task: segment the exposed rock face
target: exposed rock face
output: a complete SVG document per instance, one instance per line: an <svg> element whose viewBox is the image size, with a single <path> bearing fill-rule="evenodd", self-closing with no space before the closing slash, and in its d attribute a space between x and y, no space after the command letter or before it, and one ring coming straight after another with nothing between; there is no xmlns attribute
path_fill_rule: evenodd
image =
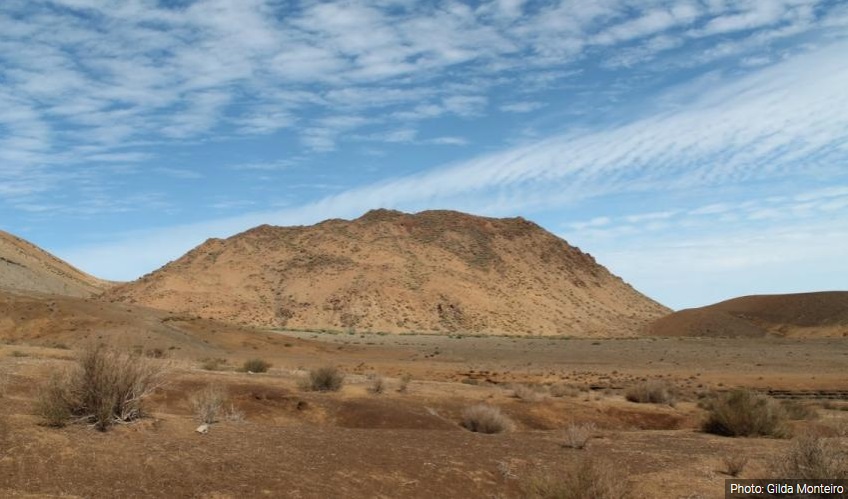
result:
<svg viewBox="0 0 848 499"><path fill-rule="evenodd" d="M8 233L0 231L0 289L13 290L71 296L86 297L100 292L112 284L90 276L32 244Z"/></svg>
<svg viewBox="0 0 848 499"><path fill-rule="evenodd" d="M839 337L848 336L848 292L832 291L826 292L774 295L763 295L740 297L704 307L679 311L657 320L645 328L648 334L658 336L711 336L734 337L758 337L768 335L800 337Z"/></svg>
<svg viewBox="0 0 848 499"><path fill-rule="evenodd" d="M316 329L514 334L623 335L636 334L645 324L670 312L666 308L642 295L578 249L523 218L493 219L449 211L428 211L416 214L376 209L355 220L329 220L309 227L258 227L224 240L210 239L176 261L136 281L111 289L105 296L109 300L131 302L172 311L261 326Z"/></svg>

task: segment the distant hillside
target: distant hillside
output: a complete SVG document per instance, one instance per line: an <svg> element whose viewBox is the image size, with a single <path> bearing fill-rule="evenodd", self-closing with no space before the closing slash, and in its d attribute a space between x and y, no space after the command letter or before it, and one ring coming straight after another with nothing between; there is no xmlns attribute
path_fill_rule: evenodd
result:
<svg viewBox="0 0 848 499"><path fill-rule="evenodd" d="M449 211L428 211L416 214L376 209L355 220L330 220L308 227L261 226L229 238L209 240L176 261L136 281L113 288L104 297L109 300L136 303L172 311L261 326L345 330L455 332L505 334L634 335L647 323L667 313L668 309L641 294L578 249L523 218L493 219Z"/></svg>
<svg viewBox="0 0 848 499"><path fill-rule="evenodd" d="M32 244L6 232L0 230L0 289L28 291L80 297L84 297L99 293L112 284L106 281L100 280L81 271Z"/></svg>
<svg viewBox="0 0 848 499"><path fill-rule="evenodd" d="M848 292L833 291L812 293L750 296L737 298L700 308L682 310L657 320L646 328L647 334L658 336L702 336L755 337L769 335L794 336L824 336L837 337L848 336Z"/></svg>

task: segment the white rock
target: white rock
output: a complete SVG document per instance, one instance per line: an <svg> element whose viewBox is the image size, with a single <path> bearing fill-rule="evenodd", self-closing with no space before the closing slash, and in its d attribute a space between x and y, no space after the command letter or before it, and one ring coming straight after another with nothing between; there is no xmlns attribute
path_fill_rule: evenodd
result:
<svg viewBox="0 0 848 499"><path fill-rule="evenodd" d="M207 434L209 431L209 425L207 424L201 424L195 431L200 434Z"/></svg>

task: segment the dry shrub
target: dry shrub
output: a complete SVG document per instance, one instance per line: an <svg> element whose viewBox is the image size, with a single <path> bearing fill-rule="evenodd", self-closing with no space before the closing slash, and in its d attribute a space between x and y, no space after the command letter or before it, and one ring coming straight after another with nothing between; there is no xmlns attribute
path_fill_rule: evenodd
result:
<svg viewBox="0 0 848 499"><path fill-rule="evenodd" d="M596 430L596 426L592 422L578 425L574 424L570 425L566 428L564 439L562 443L563 447L575 449L584 449Z"/></svg>
<svg viewBox="0 0 848 499"><path fill-rule="evenodd" d="M786 437L789 433L786 414L781 405L768 396L744 389L738 389L720 395L714 398L706 404L709 414L703 426L703 430L709 433L726 436L768 436L782 438Z"/></svg>
<svg viewBox="0 0 848 499"><path fill-rule="evenodd" d="M795 439L786 454L779 458L773 467L777 476L781 478L810 479L848 479L848 449L840 445L838 438L825 438L810 434L806 434Z"/></svg>
<svg viewBox="0 0 848 499"><path fill-rule="evenodd" d="M483 404L479 404L469 407L463 411L461 424L470 431L488 434L495 434L510 430L512 427L512 423L509 418L502 413L499 408Z"/></svg>
<svg viewBox="0 0 848 499"><path fill-rule="evenodd" d="M379 375L371 375L369 377L370 383L368 387L368 391L373 394L378 395L384 393L387 387L387 383L383 377Z"/></svg>
<svg viewBox="0 0 848 499"><path fill-rule="evenodd" d="M214 371L220 371L225 369L227 363L227 359L223 358L205 358L201 360L201 368L205 370Z"/></svg>
<svg viewBox="0 0 848 499"><path fill-rule="evenodd" d="M513 396L523 401L530 402L536 402L542 399L542 394L532 387L527 385L522 384L518 384L513 387Z"/></svg>
<svg viewBox="0 0 848 499"><path fill-rule="evenodd" d="M819 415L815 408L796 400L786 400L782 402L782 406L789 419L794 421L809 420L813 420L818 419Z"/></svg>
<svg viewBox="0 0 848 499"><path fill-rule="evenodd" d="M739 476L746 466L748 462L748 457L742 454L730 454L724 457L723 461L726 473L733 477Z"/></svg>
<svg viewBox="0 0 848 499"><path fill-rule="evenodd" d="M567 468L556 474L540 474L532 475L521 485L525 497L535 499L625 499L630 497L626 481L621 479L620 474L609 464L596 462L590 458L585 458L575 465Z"/></svg>
<svg viewBox="0 0 848 499"><path fill-rule="evenodd" d="M307 378L300 385L301 389L308 391L317 391L322 392L339 391L343 385L345 376L339 369L333 366L326 366L319 368L310 370Z"/></svg>
<svg viewBox="0 0 848 499"><path fill-rule="evenodd" d="M190 397L190 403L195 414L202 423L211 424L217 422L225 403L228 399L228 395L223 387L215 385L208 385Z"/></svg>
<svg viewBox="0 0 848 499"><path fill-rule="evenodd" d="M580 395L580 391L578 388L562 383L550 386L550 392L551 396L556 397L577 397Z"/></svg>
<svg viewBox="0 0 848 499"><path fill-rule="evenodd" d="M670 384L664 381L656 380L649 380L636 385L632 386L627 389L625 393L626 400L637 403L665 404L673 406L676 401L673 388Z"/></svg>
<svg viewBox="0 0 848 499"><path fill-rule="evenodd" d="M400 379L400 384L397 391L401 393L407 393L409 385L412 380L412 376L409 374L404 374Z"/></svg>
<svg viewBox="0 0 848 499"><path fill-rule="evenodd" d="M143 416L143 401L164 382L164 366L147 358L116 351L101 345L87 347L80 354L77 365L73 370L52 376L39 394L36 409L48 425L61 426L70 420L90 423L100 430L105 430L112 424L130 422Z"/></svg>
<svg viewBox="0 0 848 499"><path fill-rule="evenodd" d="M271 366L271 364L261 359L251 359L244 362L241 368L241 372L259 373L263 373L268 371Z"/></svg>

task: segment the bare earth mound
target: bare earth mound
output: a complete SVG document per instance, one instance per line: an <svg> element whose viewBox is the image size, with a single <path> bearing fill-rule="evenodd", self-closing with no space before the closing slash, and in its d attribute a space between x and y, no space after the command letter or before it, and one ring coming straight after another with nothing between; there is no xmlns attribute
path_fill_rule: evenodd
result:
<svg viewBox="0 0 848 499"><path fill-rule="evenodd" d="M747 296L729 300L705 307L683 310L659 319L647 327L648 334L658 336L712 336L735 337L757 337L769 334L785 336L823 336L837 337L848 336L848 292L824 292L778 295Z"/></svg>
<svg viewBox="0 0 848 499"><path fill-rule="evenodd" d="M88 275L32 244L8 233L0 230L0 289L8 289L83 297L99 293L111 284Z"/></svg>
<svg viewBox="0 0 848 499"><path fill-rule="evenodd" d="M283 227L261 226L224 240L212 239L154 273L106 292L107 299L252 325L293 328L384 331L471 332L508 334L630 335L669 310L641 294L578 249L523 218L493 219L449 211L428 211L412 215L388 210L373 210L355 221L329 220L309 227Z"/></svg>

